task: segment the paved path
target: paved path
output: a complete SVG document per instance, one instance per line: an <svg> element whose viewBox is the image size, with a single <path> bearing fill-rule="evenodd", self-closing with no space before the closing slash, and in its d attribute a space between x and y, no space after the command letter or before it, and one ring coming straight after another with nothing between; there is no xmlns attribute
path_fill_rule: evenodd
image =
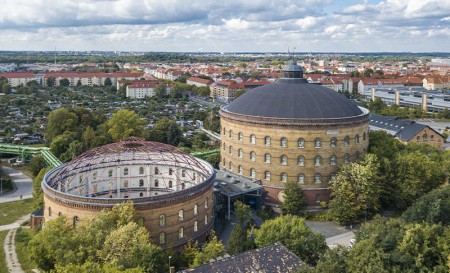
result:
<svg viewBox="0 0 450 273"><path fill-rule="evenodd" d="M5 173L9 175L14 182L16 187L16 189L11 192L9 192L0 196L0 203L4 203L21 200L22 199L27 199L32 198L33 184L33 180L21 172L17 170L8 167L2 166L2 168L5 172Z"/></svg>
<svg viewBox="0 0 450 273"><path fill-rule="evenodd" d="M353 231L351 231L338 235L332 237L326 238L326 242L328 246L333 245L350 246L350 240L354 238L355 235Z"/></svg>

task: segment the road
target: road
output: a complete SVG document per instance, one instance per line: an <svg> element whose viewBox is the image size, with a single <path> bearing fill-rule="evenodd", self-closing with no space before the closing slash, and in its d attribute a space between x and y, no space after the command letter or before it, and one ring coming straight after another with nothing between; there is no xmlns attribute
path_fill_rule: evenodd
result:
<svg viewBox="0 0 450 273"><path fill-rule="evenodd" d="M22 199L27 199L32 198L33 184L33 180L21 172L14 169L8 167L2 166L2 168L6 174L8 174L14 182L17 188L11 192L9 192L0 196L0 203L4 203L21 200Z"/></svg>

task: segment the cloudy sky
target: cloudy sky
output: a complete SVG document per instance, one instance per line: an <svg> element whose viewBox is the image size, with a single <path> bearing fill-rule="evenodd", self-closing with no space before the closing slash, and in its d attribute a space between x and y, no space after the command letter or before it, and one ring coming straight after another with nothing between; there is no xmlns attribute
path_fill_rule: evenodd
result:
<svg viewBox="0 0 450 273"><path fill-rule="evenodd" d="M288 46L302 52L397 52L401 51L418 52L450 52L450 0L231 0L0 0L0 50L84 50L153 51L232 52L250 52L286 51Z"/></svg>

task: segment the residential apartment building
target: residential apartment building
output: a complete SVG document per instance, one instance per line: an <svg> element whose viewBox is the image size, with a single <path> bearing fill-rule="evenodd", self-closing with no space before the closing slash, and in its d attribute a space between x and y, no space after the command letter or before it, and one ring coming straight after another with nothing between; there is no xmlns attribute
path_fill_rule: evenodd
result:
<svg viewBox="0 0 450 273"><path fill-rule="evenodd" d="M29 72L10 72L8 73L4 73L0 74L0 77L3 77L7 79L10 86L13 87L17 87L21 85L26 86L28 82L36 80L39 84L39 76L36 74Z"/></svg>
<svg viewBox="0 0 450 273"><path fill-rule="evenodd" d="M194 85L198 87L209 87L213 82L210 80L197 77L191 77L186 80L186 83L190 85Z"/></svg>
<svg viewBox="0 0 450 273"><path fill-rule="evenodd" d="M443 77L441 76L432 76L428 77L425 77L422 82L423 82L423 87L428 90L448 89L450 89L450 77L448 76Z"/></svg>
<svg viewBox="0 0 450 273"><path fill-rule="evenodd" d="M116 72L112 73L96 72L49 72L45 73L42 81L42 86L47 86L49 78L55 78L54 85L59 87L61 79L68 79L71 86L83 85L84 86L101 86L105 85L105 81L108 77L111 81L112 85L116 85L118 80L127 80L131 81L138 80L145 75L143 72Z"/></svg>
<svg viewBox="0 0 450 273"><path fill-rule="evenodd" d="M126 86L126 97L128 98L137 99L141 99L147 97L151 97L155 95L156 95L156 89L158 85L158 83L154 81L135 81L133 82L132 82Z"/></svg>

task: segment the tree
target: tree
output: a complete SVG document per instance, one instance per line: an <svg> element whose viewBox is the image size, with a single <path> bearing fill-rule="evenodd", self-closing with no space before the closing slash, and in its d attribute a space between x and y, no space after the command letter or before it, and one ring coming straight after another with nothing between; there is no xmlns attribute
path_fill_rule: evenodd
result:
<svg viewBox="0 0 450 273"><path fill-rule="evenodd" d="M112 82L110 78L108 77L107 77L104 82L104 85L107 86L111 86L112 84Z"/></svg>
<svg viewBox="0 0 450 273"><path fill-rule="evenodd" d="M46 167L47 165L44 159L41 155L35 155L30 162L28 167L33 176L34 177L38 175L41 170L42 169Z"/></svg>
<svg viewBox="0 0 450 273"><path fill-rule="evenodd" d="M395 201L398 208L405 209L409 206L419 197L437 187L443 182L444 178L442 168L439 162L435 162L429 157L418 151L412 152L405 152L398 154L398 155L393 163L393 168L395 172L393 175L393 182L396 187Z"/></svg>
<svg viewBox="0 0 450 273"><path fill-rule="evenodd" d="M56 79L54 77L50 77L46 79L47 85L48 86L55 86Z"/></svg>
<svg viewBox="0 0 450 273"><path fill-rule="evenodd" d="M375 244L375 239L368 239L359 242L353 246L346 260L346 264L348 268L348 272L352 272L383 273L388 273L389 271L385 263L388 259L389 255L385 253L379 248Z"/></svg>
<svg viewBox="0 0 450 273"><path fill-rule="evenodd" d="M82 135L82 141L84 150L86 150L93 147L93 143L96 137L96 134L94 130L91 126L87 126Z"/></svg>
<svg viewBox="0 0 450 273"><path fill-rule="evenodd" d="M171 122L168 127L167 130L167 139L166 143L174 146L178 146L182 138L182 132L178 125L174 122Z"/></svg>
<svg viewBox="0 0 450 273"><path fill-rule="evenodd" d="M259 231L256 232L255 242L258 247L265 246L276 242L280 242L301 259L309 264L314 265L318 261L319 257L327 248L324 237L318 233L313 233L309 227L305 223L305 219L296 216L288 215L284 215L271 220L269 220L263 223Z"/></svg>
<svg viewBox="0 0 450 273"><path fill-rule="evenodd" d="M336 179L331 185L330 189L332 198L329 204L331 213L340 224L349 224L355 221L364 215L366 218L368 213L375 212L380 208L380 190L378 178L378 168L379 164L375 155L371 154L367 154L362 160L354 163L343 165L336 177Z"/></svg>
<svg viewBox="0 0 450 273"><path fill-rule="evenodd" d="M348 247L340 246L335 247L337 248L332 248L328 249L321 255L319 260L313 272L322 273L348 273L348 267L345 261L346 261L349 251Z"/></svg>
<svg viewBox="0 0 450 273"><path fill-rule="evenodd" d="M9 94L11 91L11 87L8 83L4 83L2 86L2 92L6 94Z"/></svg>
<svg viewBox="0 0 450 273"><path fill-rule="evenodd" d="M299 184L291 181L286 184L284 191L284 202L282 206L285 213L290 214L297 215L301 214L303 209L306 205L307 204L307 200L305 199L303 191L299 185Z"/></svg>
<svg viewBox="0 0 450 273"><path fill-rule="evenodd" d="M70 81L66 78L64 78L59 81L60 86L68 87L70 85Z"/></svg>
<svg viewBox="0 0 450 273"><path fill-rule="evenodd" d="M250 206L243 203L239 201L236 201L234 204L235 209L237 217L238 222L242 225L244 225L244 223L250 220L252 215L250 208Z"/></svg>
<svg viewBox="0 0 450 273"><path fill-rule="evenodd" d="M69 150L70 145L74 140L74 134L70 132L65 132L64 134L60 135L53 139L50 145L50 151L62 161L65 162L71 160L72 158L73 153L72 152L75 147L74 148L73 146L71 150Z"/></svg>
<svg viewBox="0 0 450 273"><path fill-rule="evenodd" d="M421 197L411 206L403 213L402 218L406 221L412 223L419 223L426 222L432 224L442 223L444 225L450 225L450 186L448 185L443 186L443 187L436 189Z"/></svg>
<svg viewBox="0 0 450 273"><path fill-rule="evenodd" d="M205 244L200 252L196 253L193 262L190 266L191 268L200 266L209 262L209 260L214 259L220 256L225 254L225 252L223 244L219 241L214 233L212 233L211 236L210 241Z"/></svg>
<svg viewBox="0 0 450 273"><path fill-rule="evenodd" d="M66 108L60 108L49 113L46 131L46 138L49 144L51 143L55 137L61 135L66 131L72 132L76 132L79 125L77 116Z"/></svg>
<svg viewBox="0 0 450 273"><path fill-rule="evenodd" d="M43 168L33 180L33 189L32 198L33 204L32 206L34 210L37 210L43 208L44 206L43 192L41 186L44 177L47 172L51 170L51 168Z"/></svg>
<svg viewBox="0 0 450 273"><path fill-rule="evenodd" d="M102 264L91 262L87 262L81 265L68 264L64 266L60 265L56 265L54 272L57 273L71 273L75 272L80 273L144 273L144 269L140 268L125 269L116 263L112 263Z"/></svg>
<svg viewBox="0 0 450 273"><path fill-rule="evenodd" d="M254 245L253 238L248 236L247 231L247 229L243 227L242 223L238 223L234 226L227 244L227 253L231 255L234 255L254 248Z"/></svg>
<svg viewBox="0 0 450 273"><path fill-rule="evenodd" d="M111 118L107 121L106 125L108 129L108 133L112 136L113 141L117 141L128 138L131 136L141 137L144 135L144 131L143 126L145 122L136 114L130 110L122 109L113 114Z"/></svg>

